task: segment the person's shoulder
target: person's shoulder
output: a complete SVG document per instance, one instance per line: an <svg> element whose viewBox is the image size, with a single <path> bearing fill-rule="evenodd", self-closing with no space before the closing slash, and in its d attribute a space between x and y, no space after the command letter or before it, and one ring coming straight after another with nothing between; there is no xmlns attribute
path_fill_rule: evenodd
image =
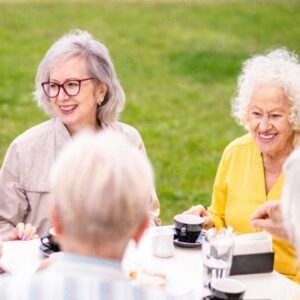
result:
<svg viewBox="0 0 300 300"><path fill-rule="evenodd" d="M230 143L229 143L225 149L225 152L229 152L234 150L238 150L242 148L252 147L254 146L254 142L252 137L250 133L248 133L244 135L238 138L237 138Z"/></svg>
<svg viewBox="0 0 300 300"><path fill-rule="evenodd" d="M115 122L113 123L107 127L121 133L125 135L128 140L139 147L142 142L142 139L140 134L137 129L132 126L122 122Z"/></svg>
<svg viewBox="0 0 300 300"><path fill-rule="evenodd" d="M253 139L250 133L248 133L244 135L238 138L237 138L230 143L228 144L223 153L223 159L227 160L228 159L232 158L243 157L247 153L256 153L257 149L257 148Z"/></svg>
<svg viewBox="0 0 300 300"><path fill-rule="evenodd" d="M42 143L44 138L48 136L49 132L53 132L54 122L53 118L51 119L36 125L28 129L17 137L15 139L12 143L23 145L29 143L39 142Z"/></svg>
<svg viewBox="0 0 300 300"><path fill-rule="evenodd" d="M111 128L115 130L125 134L129 136L140 136L140 135L137 129L130 125L122 122L117 121L119 122L113 122L115 123L111 124Z"/></svg>

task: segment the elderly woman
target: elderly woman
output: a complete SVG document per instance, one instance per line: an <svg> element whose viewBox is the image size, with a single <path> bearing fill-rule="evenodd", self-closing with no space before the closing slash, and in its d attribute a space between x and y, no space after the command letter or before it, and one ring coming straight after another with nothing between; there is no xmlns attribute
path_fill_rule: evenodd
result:
<svg viewBox="0 0 300 300"><path fill-rule="evenodd" d="M268 200L280 199L284 177L282 171L282 166L299 141L300 117L300 67L296 56L284 49L277 49L266 54L255 56L244 63L243 69L238 81L238 91L233 103L233 114L239 122L250 132L235 140L226 147L221 160L214 183L212 201L207 211L200 205L191 208L188 212L198 214L206 218L206 227L214 226L218 228L230 226L239 234L253 232L257 230L251 226L250 219L256 208ZM296 279L295 251L287 242L274 237L273 246L275 253L275 269L292 279Z"/></svg>
<svg viewBox="0 0 300 300"><path fill-rule="evenodd" d="M122 88L118 80L107 48L85 31L75 30L64 36L52 45L41 62L37 70L35 98L39 106L53 118L28 130L13 141L6 154L0 173L0 238L20 239L25 240L41 235L46 234L51 226L48 216L48 208L53 199L49 192L49 171L58 154L68 141L80 130L84 128L89 128L95 131L99 131L105 128L110 128L125 135L131 143L146 155L145 147L138 131L131 126L118 122L119 114L123 108L125 101L125 96ZM149 198L149 212L152 216L152 223L156 222L159 212L159 204L154 188Z"/></svg>
<svg viewBox="0 0 300 300"><path fill-rule="evenodd" d="M176 298L160 290L140 287L131 284L121 268L121 261L128 242L132 239L139 242L148 223L147 204L149 200L149 194L153 188L153 176L150 164L144 155L121 135L111 130L105 130L99 134L87 133L78 134L64 149L55 163L50 178L50 183L54 196L54 200L51 206L51 218L55 231L59 236L60 242L63 252L55 254L53 261L47 268L33 275L19 276L4 276L0 278L0 294L1 300L15 299L66 299L108 299L112 300L125 299L149 299L163 300Z"/></svg>

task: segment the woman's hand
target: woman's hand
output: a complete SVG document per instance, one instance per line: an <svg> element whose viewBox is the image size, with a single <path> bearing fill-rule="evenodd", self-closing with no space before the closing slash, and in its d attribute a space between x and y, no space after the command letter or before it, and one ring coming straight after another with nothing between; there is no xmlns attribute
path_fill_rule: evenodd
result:
<svg viewBox="0 0 300 300"><path fill-rule="evenodd" d="M209 215L204 207L205 206L199 205L195 205L197 206L192 206L191 208L184 212L184 213L189 214L197 215L203 218L204 219L203 228L206 229L210 229L210 228L214 227L214 223L213 218L209 216Z"/></svg>
<svg viewBox="0 0 300 300"><path fill-rule="evenodd" d="M9 240L30 240L38 238L38 236L36 233L36 227L29 223L26 224L22 223L18 223L17 225L12 232L9 238Z"/></svg>

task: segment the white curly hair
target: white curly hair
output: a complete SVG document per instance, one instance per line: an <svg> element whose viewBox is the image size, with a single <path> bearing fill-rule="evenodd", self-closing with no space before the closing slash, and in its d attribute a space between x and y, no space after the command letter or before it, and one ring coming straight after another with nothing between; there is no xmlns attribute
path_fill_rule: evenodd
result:
<svg viewBox="0 0 300 300"><path fill-rule="evenodd" d="M282 88L285 94L291 103L290 123L295 133L295 137L294 144L299 144L300 126L300 66L297 54L288 51L285 47L272 50L268 51L265 55L256 55L245 61L242 68L242 71L238 79L238 85L236 94L232 102L232 114L239 124L243 125L248 131L248 123L247 121L248 109L254 90L257 85L272 83Z"/></svg>

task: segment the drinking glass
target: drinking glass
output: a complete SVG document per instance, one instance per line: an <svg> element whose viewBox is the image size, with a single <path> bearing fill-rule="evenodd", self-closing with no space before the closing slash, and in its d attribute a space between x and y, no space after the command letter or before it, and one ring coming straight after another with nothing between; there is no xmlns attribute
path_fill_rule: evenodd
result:
<svg viewBox="0 0 300 300"><path fill-rule="evenodd" d="M210 282L215 279L218 278L228 277L230 272L234 247L234 236L232 228L223 229L218 232L213 228L208 230L203 240L202 250L203 264L203 279L204 287L208 287Z"/></svg>
<svg viewBox="0 0 300 300"><path fill-rule="evenodd" d="M152 243L152 252L154 256L165 258L170 257L172 257L174 253L174 243L173 245L174 232L172 228L166 228L158 226L158 227L151 229L153 230Z"/></svg>

